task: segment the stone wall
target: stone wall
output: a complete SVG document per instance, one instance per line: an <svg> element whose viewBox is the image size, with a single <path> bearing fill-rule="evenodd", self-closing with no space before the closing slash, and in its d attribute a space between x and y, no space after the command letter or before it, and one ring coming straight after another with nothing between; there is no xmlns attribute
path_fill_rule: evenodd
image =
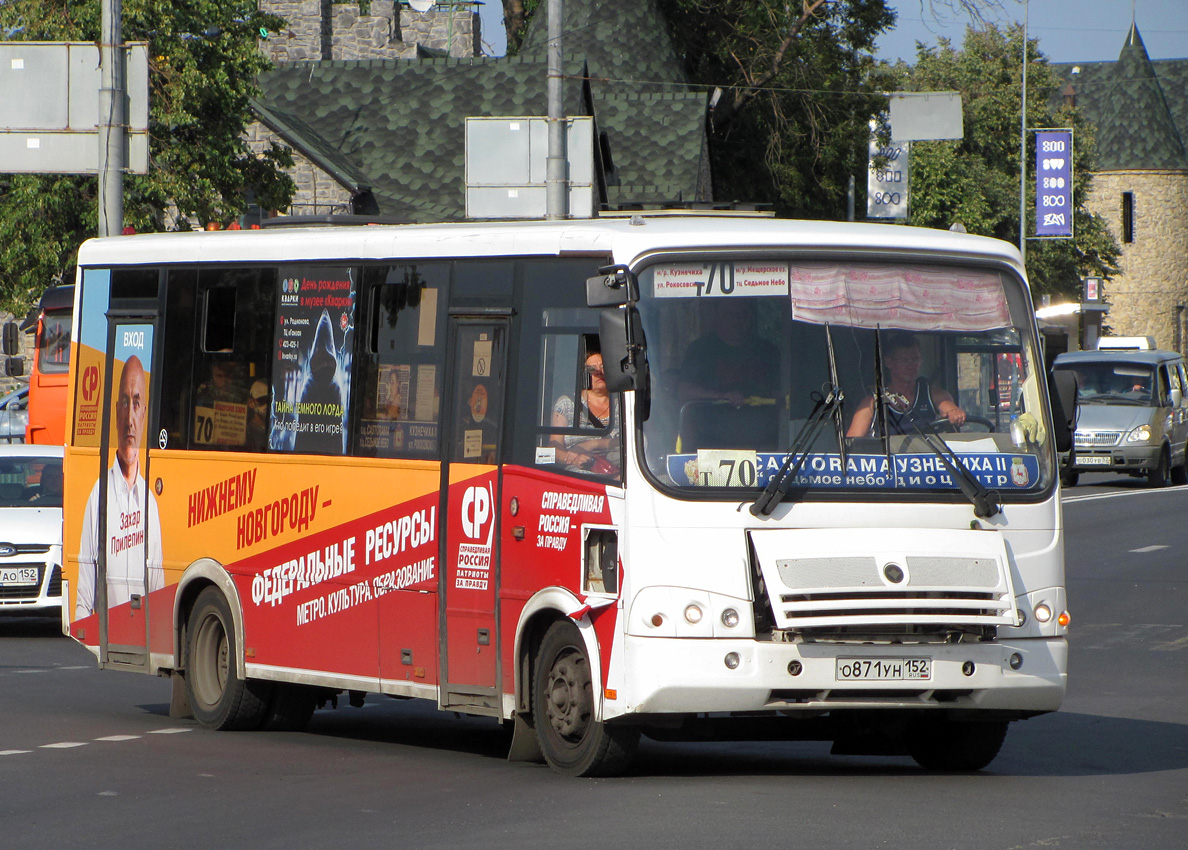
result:
<svg viewBox="0 0 1188 850"><path fill-rule="evenodd" d="M317 215L351 213L352 193L299 152L293 150L294 166L288 172L297 186L290 209L284 212L294 215ZM285 144L283 140L260 122L252 122L247 131L247 139L252 151L261 152L266 148L268 143Z"/></svg>
<svg viewBox="0 0 1188 850"><path fill-rule="evenodd" d="M1104 294L1111 308L1105 319L1112 335L1153 335L1159 348L1174 350L1178 339L1182 353L1188 346L1183 326L1177 336L1176 317L1188 311L1177 311L1177 305L1188 305L1188 173L1159 171L1097 172L1087 207L1105 219L1122 249L1120 274L1104 285ZM1122 196L1125 191L1134 195L1134 242L1122 243Z"/></svg>
<svg viewBox="0 0 1188 850"><path fill-rule="evenodd" d="M417 57L417 46L444 51L457 58L478 55L480 28L475 7L468 3L444 3L422 14L391 0L371 0L367 15L361 14L357 0L338 2L331 0L259 0L260 9L285 18L288 27L261 43L262 50L275 62L334 60L411 59Z"/></svg>

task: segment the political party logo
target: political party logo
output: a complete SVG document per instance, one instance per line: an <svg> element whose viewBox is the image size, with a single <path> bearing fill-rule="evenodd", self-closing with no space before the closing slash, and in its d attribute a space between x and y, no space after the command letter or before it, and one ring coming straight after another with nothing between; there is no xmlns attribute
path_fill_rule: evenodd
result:
<svg viewBox="0 0 1188 850"><path fill-rule="evenodd" d="M98 366L88 366L84 371L82 381L82 393L84 401L88 402L92 402L96 401L100 382Z"/></svg>
<svg viewBox="0 0 1188 850"><path fill-rule="evenodd" d="M462 533L467 539L481 542L459 544L455 576L455 588L460 589L486 590L489 586L492 555L492 544L494 521L494 503L492 490L489 485L467 487L460 502L460 515Z"/></svg>

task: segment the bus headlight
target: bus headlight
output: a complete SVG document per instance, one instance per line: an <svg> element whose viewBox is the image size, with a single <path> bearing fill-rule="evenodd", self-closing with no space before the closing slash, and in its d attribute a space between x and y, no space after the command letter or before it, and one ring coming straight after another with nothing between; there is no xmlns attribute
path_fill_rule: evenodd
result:
<svg viewBox="0 0 1188 850"><path fill-rule="evenodd" d="M1145 424L1132 430L1127 437L1127 442L1142 442L1149 441L1151 437L1151 430L1149 425Z"/></svg>
<svg viewBox="0 0 1188 850"><path fill-rule="evenodd" d="M1047 603L1039 603L1034 610L1035 618L1039 623L1044 624L1048 623L1052 617L1052 610Z"/></svg>
<svg viewBox="0 0 1188 850"><path fill-rule="evenodd" d="M684 610L684 616L686 621L693 625L700 623L703 617L703 613L701 607L695 604L689 604Z"/></svg>
<svg viewBox="0 0 1188 850"><path fill-rule="evenodd" d="M729 628L733 628L737 627L740 621L740 617L738 611L732 608L727 608L722 613L720 618L723 625Z"/></svg>

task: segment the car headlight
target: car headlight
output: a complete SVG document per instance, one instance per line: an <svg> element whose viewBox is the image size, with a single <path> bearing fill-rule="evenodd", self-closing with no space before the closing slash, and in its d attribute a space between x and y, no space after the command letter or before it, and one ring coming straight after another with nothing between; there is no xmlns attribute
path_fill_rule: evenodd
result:
<svg viewBox="0 0 1188 850"><path fill-rule="evenodd" d="M1144 442L1151 439L1151 427L1145 424L1132 430L1127 437L1127 442Z"/></svg>

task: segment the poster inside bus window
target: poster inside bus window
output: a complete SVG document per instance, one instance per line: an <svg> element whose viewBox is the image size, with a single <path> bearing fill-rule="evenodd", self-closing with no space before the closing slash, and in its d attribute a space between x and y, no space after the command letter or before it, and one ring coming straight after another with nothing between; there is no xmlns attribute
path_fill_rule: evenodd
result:
<svg viewBox="0 0 1188 850"><path fill-rule="evenodd" d="M271 430L269 444L272 450L332 454L345 453L350 391L351 357L355 320L356 286L353 269L328 267L282 267L280 271L272 391Z"/></svg>

